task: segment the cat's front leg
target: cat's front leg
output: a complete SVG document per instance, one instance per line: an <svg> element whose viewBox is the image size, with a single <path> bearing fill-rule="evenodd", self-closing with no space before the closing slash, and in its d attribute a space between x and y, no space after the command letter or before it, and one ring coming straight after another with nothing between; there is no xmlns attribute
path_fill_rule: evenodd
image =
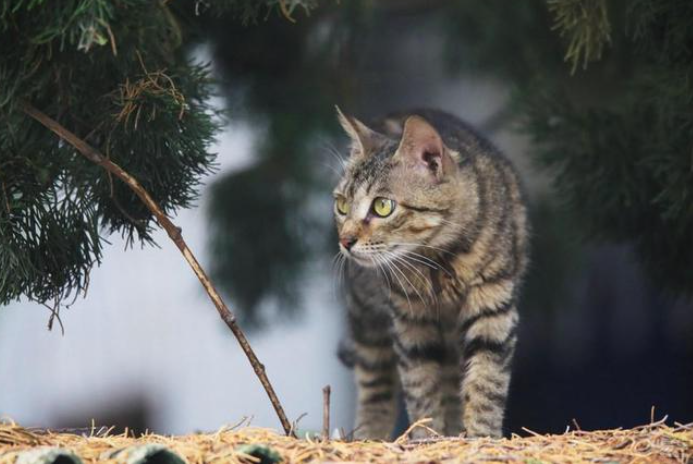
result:
<svg viewBox="0 0 693 464"><path fill-rule="evenodd" d="M432 419L426 426L441 434L445 433L445 420L443 374L443 365L447 356L447 351L441 335L437 317L430 315L414 317L403 308L394 310L393 325L393 335L395 351L397 356L399 373L410 423L426 418ZM418 428L412 431L412 438L423 438L429 433L423 428Z"/></svg>
<svg viewBox="0 0 693 464"><path fill-rule="evenodd" d="M389 439L394 427L396 416L396 399L398 382L394 356L389 337L378 344L378 340L370 345L356 342L354 347L355 361L354 371L357 388L357 400L356 425L353 436L357 439L385 440Z"/></svg>
<svg viewBox="0 0 693 464"><path fill-rule="evenodd" d="M463 422L468 436L485 436L498 437L502 436L503 420L511 374L511 362L516 342L516 330L518 322L518 316L515 305L514 284L510 280L491 283L484 283L470 288L462 316L459 330L463 376L461 387L461 398L463 406Z"/></svg>

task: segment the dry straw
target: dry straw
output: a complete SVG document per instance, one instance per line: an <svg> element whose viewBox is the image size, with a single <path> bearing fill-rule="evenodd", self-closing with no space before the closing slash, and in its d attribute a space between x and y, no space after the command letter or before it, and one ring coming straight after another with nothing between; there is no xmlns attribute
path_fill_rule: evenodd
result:
<svg viewBox="0 0 693 464"><path fill-rule="evenodd" d="M0 464L14 464L16 452L43 446L60 447L81 457L85 464L93 462L118 462L108 458L115 450L144 445L160 444L183 457L190 463L251 463L260 460L241 452L242 445L253 444L269 447L280 455L283 463L332 462L396 462L419 463L453 462L464 463L520 463L529 464L552 463L693 463L693 424L669 426L661 422L626 430L621 429L589 432L577 430L558 435L541 435L527 430L528 436L513 435L512 439L472 439L439 437L421 441L412 441L403 436L391 443L379 442L350 442L335 440L326 441L290 438L268 429L246 427L238 429L222 428L218 432L180 436L166 436L151 434L136 438L124 434L116 435L93 429L82 434L30 430L12 423L0 424ZM423 423L415 425L426 427Z"/></svg>

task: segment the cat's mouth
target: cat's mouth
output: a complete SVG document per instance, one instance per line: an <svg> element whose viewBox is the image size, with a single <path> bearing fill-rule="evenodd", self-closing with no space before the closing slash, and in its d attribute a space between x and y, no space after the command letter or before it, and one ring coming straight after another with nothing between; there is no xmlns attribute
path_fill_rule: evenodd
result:
<svg viewBox="0 0 693 464"><path fill-rule="evenodd" d="M351 260L364 267L376 267L378 262L376 258L373 253L360 251L355 249L347 250L342 247L341 250L342 254Z"/></svg>
<svg viewBox="0 0 693 464"><path fill-rule="evenodd" d="M349 250L343 247L340 248L343 255L364 267L375 268L382 265L386 265L398 256L397 249L400 247L390 247L386 248L381 245L379 246L370 246L365 249L362 249L355 247Z"/></svg>

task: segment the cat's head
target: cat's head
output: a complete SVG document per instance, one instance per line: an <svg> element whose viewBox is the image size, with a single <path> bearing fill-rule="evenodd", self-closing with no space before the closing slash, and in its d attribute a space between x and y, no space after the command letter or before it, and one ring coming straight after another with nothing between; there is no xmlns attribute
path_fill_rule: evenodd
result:
<svg viewBox="0 0 693 464"><path fill-rule="evenodd" d="M352 140L351 153L343 175L334 191L334 213L339 236L339 246L342 253L363 266L372 267L392 261L415 258L418 252L439 248L454 231L450 221L459 200L457 153L446 147L440 135L432 125L420 116L411 116L405 120L400 130L392 130L398 136L388 136L373 130L354 118L343 115L338 109L339 121Z"/></svg>

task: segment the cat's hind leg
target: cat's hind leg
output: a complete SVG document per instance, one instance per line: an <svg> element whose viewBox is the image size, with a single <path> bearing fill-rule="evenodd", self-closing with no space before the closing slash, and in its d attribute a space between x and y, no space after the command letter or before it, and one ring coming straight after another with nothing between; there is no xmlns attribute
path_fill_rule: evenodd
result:
<svg viewBox="0 0 693 464"><path fill-rule="evenodd" d="M462 431L462 408L460 395L461 371L458 352L456 346L457 340L456 327L454 323L444 325L443 329L448 351L448 353L443 364L442 382L443 394L443 405L445 413L444 419L445 423L444 432L446 436L458 436Z"/></svg>

